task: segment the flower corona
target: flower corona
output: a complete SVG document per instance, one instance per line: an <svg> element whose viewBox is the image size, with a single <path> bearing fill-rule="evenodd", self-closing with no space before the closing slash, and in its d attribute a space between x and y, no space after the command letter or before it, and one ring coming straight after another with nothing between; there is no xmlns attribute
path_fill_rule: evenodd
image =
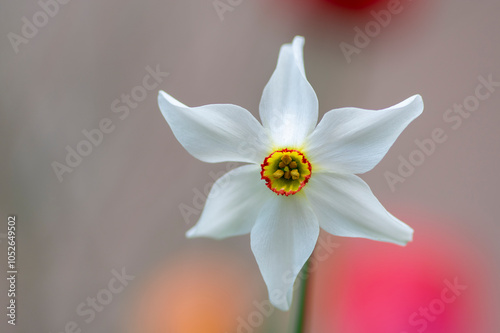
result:
<svg viewBox="0 0 500 333"><path fill-rule="evenodd" d="M304 155L304 154L297 150L286 148L272 152L264 161L261 165L261 178L266 181L266 184L268 188L277 194L286 196L295 194L301 190L306 185L310 178L312 173L312 168L311 164Z"/></svg>

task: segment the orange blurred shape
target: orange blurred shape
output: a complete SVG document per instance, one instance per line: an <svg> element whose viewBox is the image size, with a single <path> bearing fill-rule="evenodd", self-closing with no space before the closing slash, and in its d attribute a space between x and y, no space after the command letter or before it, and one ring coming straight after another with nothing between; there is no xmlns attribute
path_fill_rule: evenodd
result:
<svg viewBox="0 0 500 333"><path fill-rule="evenodd" d="M134 302L130 327L132 333L217 333L232 332L236 330L238 316L247 313L251 295L249 286L251 282L239 263L231 257L217 253L204 252L181 255L167 265L153 272L138 291L138 300Z"/></svg>
<svg viewBox="0 0 500 333"><path fill-rule="evenodd" d="M492 332L484 326L488 321L488 304L492 304L491 293L494 283L490 280L492 273L488 271L487 259L477 249L477 244L473 245L453 229L445 232L435 226L440 224L438 219L406 218L404 214L400 214L407 223L415 228L414 241L403 247L385 243L354 239L343 239L341 244L327 260L321 263L314 273L311 303L312 307L308 313L309 332L319 333L328 332L359 333L454 333Z"/></svg>

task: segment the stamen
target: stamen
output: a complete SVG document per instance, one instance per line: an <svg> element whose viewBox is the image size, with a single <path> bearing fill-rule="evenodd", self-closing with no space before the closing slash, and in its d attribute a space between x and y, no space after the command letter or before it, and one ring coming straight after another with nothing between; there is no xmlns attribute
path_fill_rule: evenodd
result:
<svg viewBox="0 0 500 333"><path fill-rule="evenodd" d="M295 180L299 179L300 175L298 170L296 169L295 169L290 172L293 180Z"/></svg>
<svg viewBox="0 0 500 333"><path fill-rule="evenodd" d="M289 165L290 168L292 169L296 169L297 167L297 163L294 161L292 161Z"/></svg>
<svg viewBox="0 0 500 333"><path fill-rule="evenodd" d="M285 168L285 163L284 162L280 162L279 164L279 168L283 168L281 169Z"/></svg>
<svg viewBox="0 0 500 333"><path fill-rule="evenodd" d="M281 178L284 174L284 171L279 169L278 171L277 169L277 171L273 173L273 177L276 179L277 179Z"/></svg>
<svg viewBox="0 0 500 333"><path fill-rule="evenodd" d="M286 179L290 179L291 178L290 171L286 171L284 175L285 180Z"/></svg>
<svg viewBox="0 0 500 333"><path fill-rule="evenodd" d="M284 164L287 165L292 161L291 157L287 154L285 155L283 155L283 157L281 159Z"/></svg>

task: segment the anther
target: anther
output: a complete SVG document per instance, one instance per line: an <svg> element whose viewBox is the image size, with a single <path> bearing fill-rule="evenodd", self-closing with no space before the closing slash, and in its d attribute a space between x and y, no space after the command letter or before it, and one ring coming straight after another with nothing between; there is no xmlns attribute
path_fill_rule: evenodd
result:
<svg viewBox="0 0 500 333"><path fill-rule="evenodd" d="M290 172L290 173L293 180L295 180L299 179L300 175L298 170L296 169L295 169Z"/></svg>
<svg viewBox="0 0 500 333"><path fill-rule="evenodd" d="M281 178L284 174L284 171L282 170L277 170L277 171L273 173L273 177L276 179L277 179Z"/></svg>
<svg viewBox="0 0 500 333"><path fill-rule="evenodd" d="M285 163L284 162L280 162L279 164L279 168L283 168L281 169L285 168Z"/></svg>
<svg viewBox="0 0 500 333"><path fill-rule="evenodd" d="M290 179L291 178L290 171L286 171L284 174L284 178L286 179Z"/></svg>
<svg viewBox="0 0 500 333"><path fill-rule="evenodd" d="M291 157L288 155L283 155L281 159L284 164L287 165L292 161Z"/></svg>
<svg viewBox="0 0 500 333"><path fill-rule="evenodd" d="M290 168L292 169L296 169L297 167L297 163L294 161L292 161L289 165Z"/></svg>

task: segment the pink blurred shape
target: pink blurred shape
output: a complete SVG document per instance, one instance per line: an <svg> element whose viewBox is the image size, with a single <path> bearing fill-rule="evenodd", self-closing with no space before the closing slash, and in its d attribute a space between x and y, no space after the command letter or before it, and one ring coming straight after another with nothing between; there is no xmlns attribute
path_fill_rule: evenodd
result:
<svg viewBox="0 0 500 333"><path fill-rule="evenodd" d="M489 313L488 304L492 304L491 291L494 285L490 280L491 274L487 270L486 260L472 244L454 230L445 232L436 227L440 221L416 217L403 219L416 229L414 241L406 247L399 247L390 244L353 239L344 239L340 247L314 272L311 303L313 307L308 313L310 332L375 333L455 333L492 332L487 326Z"/></svg>

